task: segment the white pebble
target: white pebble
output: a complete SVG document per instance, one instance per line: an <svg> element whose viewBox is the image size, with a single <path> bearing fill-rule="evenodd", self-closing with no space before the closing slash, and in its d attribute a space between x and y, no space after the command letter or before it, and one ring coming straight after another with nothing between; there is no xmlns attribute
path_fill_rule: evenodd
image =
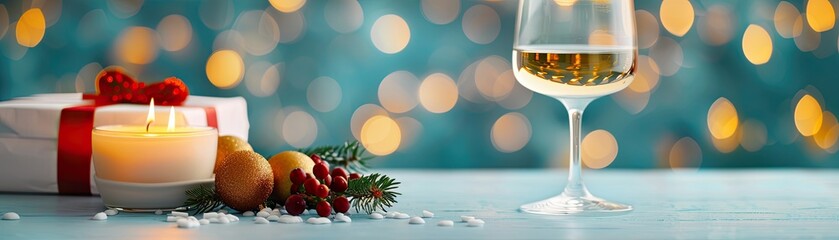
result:
<svg viewBox="0 0 839 240"><path fill-rule="evenodd" d="M257 213L256 216L265 218L271 215L270 213L271 212L261 211Z"/></svg>
<svg viewBox="0 0 839 240"><path fill-rule="evenodd" d="M376 212L369 215L370 220L371 219L382 219L385 217L381 214Z"/></svg>
<svg viewBox="0 0 839 240"><path fill-rule="evenodd" d="M483 220L479 219L472 219L467 222L467 226L470 227L480 227L484 225L486 223Z"/></svg>
<svg viewBox="0 0 839 240"><path fill-rule="evenodd" d="M219 219L217 218L212 218L208 220L210 221L208 222L213 223L219 223Z"/></svg>
<svg viewBox="0 0 839 240"><path fill-rule="evenodd" d="M224 213L220 213L220 211L217 216L219 218L228 216Z"/></svg>
<svg viewBox="0 0 839 240"><path fill-rule="evenodd" d="M201 219L200 221L199 219L199 224L202 225L206 225L210 224L210 220L206 219Z"/></svg>
<svg viewBox="0 0 839 240"><path fill-rule="evenodd" d="M336 222L342 222L351 223L352 221L352 219L348 216L345 215L341 213L339 213L335 215L334 220Z"/></svg>
<svg viewBox="0 0 839 240"><path fill-rule="evenodd" d="M320 224L330 224L331 222L328 218L322 217L312 217L307 220L308 223L313 224L319 225Z"/></svg>
<svg viewBox="0 0 839 240"><path fill-rule="evenodd" d="M20 220L20 215L14 212L7 212L2 215L2 220Z"/></svg>
<svg viewBox="0 0 839 240"><path fill-rule="evenodd" d="M216 218L218 219L218 223L222 224L226 224L230 223L229 219L225 217L218 217L220 218Z"/></svg>
<svg viewBox="0 0 839 240"><path fill-rule="evenodd" d="M181 217L188 217L189 215L189 214L185 212L181 212L173 211L171 213L172 216Z"/></svg>
<svg viewBox="0 0 839 240"><path fill-rule="evenodd" d="M403 213L399 213L394 216L395 219L406 219L410 218L410 215Z"/></svg>
<svg viewBox="0 0 839 240"><path fill-rule="evenodd" d="M434 217L434 213L431 212L426 210L423 210L422 213L422 218L432 218Z"/></svg>
<svg viewBox="0 0 839 240"><path fill-rule="evenodd" d="M190 219L182 218L177 221L177 226L180 228L195 228L200 226L201 225L198 219Z"/></svg>
<svg viewBox="0 0 839 240"><path fill-rule="evenodd" d="M409 224L425 224L425 220L420 217L413 217L409 219Z"/></svg>
<svg viewBox="0 0 839 240"><path fill-rule="evenodd" d="M163 213L163 211L161 210L157 210L153 213L157 215L162 215Z"/></svg>
<svg viewBox="0 0 839 240"><path fill-rule="evenodd" d="M279 221L280 217L276 215L271 215L266 218L268 221L272 221L276 222Z"/></svg>
<svg viewBox="0 0 839 240"><path fill-rule="evenodd" d="M204 219L217 218L219 214L215 212L209 212L207 213L203 213L202 218Z"/></svg>
<svg viewBox="0 0 839 240"><path fill-rule="evenodd" d="M261 211L272 212L270 211L274 210L269 207L264 207L264 208L259 211Z"/></svg>
<svg viewBox="0 0 839 240"><path fill-rule="evenodd" d="M119 212L115 209L107 209L109 210L105 210L104 212L107 216L111 216L119 214L117 213Z"/></svg>
<svg viewBox="0 0 839 240"><path fill-rule="evenodd" d="M180 220L179 218L176 222L179 228L180 227L188 227L189 221L188 219L182 218Z"/></svg>
<svg viewBox="0 0 839 240"><path fill-rule="evenodd" d="M256 216L254 215L256 214L252 211L247 211L243 213L243 216L248 217Z"/></svg>
<svg viewBox="0 0 839 240"><path fill-rule="evenodd" d="M279 217L278 222L286 224L301 223L303 222L302 218L298 216L284 215L283 215Z"/></svg>
<svg viewBox="0 0 839 240"><path fill-rule="evenodd" d="M227 210L223 209L221 210L219 210L218 213L222 214L226 214L229 212Z"/></svg>
<svg viewBox="0 0 839 240"><path fill-rule="evenodd" d="M175 222L179 219L181 218L179 217L171 216L167 216L167 220L165 221L170 222Z"/></svg>
<svg viewBox="0 0 839 240"><path fill-rule="evenodd" d="M472 216L461 216L461 221L464 222L469 222L467 221L472 220L476 218Z"/></svg>
<svg viewBox="0 0 839 240"><path fill-rule="evenodd" d="M288 212L284 209L280 209L281 214L288 214Z"/></svg>
<svg viewBox="0 0 839 240"><path fill-rule="evenodd" d="M276 215L277 216L281 215L280 211L278 210L280 209L273 209L270 214L272 215Z"/></svg>
<svg viewBox="0 0 839 240"><path fill-rule="evenodd" d="M96 213L92 218L91 216L90 220L107 220L108 217L107 216L104 212L100 212L98 213Z"/></svg>
<svg viewBox="0 0 839 240"><path fill-rule="evenodd" d="M266 224L270 222L265 218L263 217L256 217L254 221L257 224Z"/></svg>
<svg viewBox="0 0 839 240"><path fill-rule="evenodd" d="M385 214L385 217L388 218L395 218L396 216L397 215L401 213L395 211Z"/></svg>
<svg viewBox="0 0 839 240"><path fill-rule="evenodd" d="M436 225L443 227L450 227L454 226L454 222L451 220L443 220L437 223L439 224Z"/></svg>
<svg viewBox="0 0 839 240"><path fill-rule="evenodd" d="M237 222L241 220L236 216L231 214L230 215L226 215L226 218L231 222Z"/></svg>

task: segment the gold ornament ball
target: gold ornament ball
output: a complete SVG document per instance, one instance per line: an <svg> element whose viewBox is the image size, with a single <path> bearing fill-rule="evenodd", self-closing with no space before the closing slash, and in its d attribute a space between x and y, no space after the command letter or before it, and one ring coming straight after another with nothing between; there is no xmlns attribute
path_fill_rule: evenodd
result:
<svg viewBox="0 0 839 240"><path fill-rule="evenodd" d="M277 200L283 202L290 196L290 190L292 183L290 179L290 173L293 169L300 168L306 173L312 173L314 163L310 157L302 153L295 151L286 151L275 155L268 161L273 172L274 180L274 188L272 196Z"/></svg>
<svg viewBox="0 0 839 240"><path fill-rule="evenodd" d="M220 136L218 140L217 152L214 173L219 169L219 167L225 160L227 155L240 150L244 150L253 151L252 146L246 141L238 137L229 135L227 136Z"/></svg>
<svg viewBox="0 0 839 240"><path fill-rule="evenodd" d="M245 150L241 150L229 154L217 169L215 180L215 190L225 204L234 209L241 212L258 209L259 206L264 203L271 194L274 184L273 174L270 166L263 156L252 151Z"/></svg>

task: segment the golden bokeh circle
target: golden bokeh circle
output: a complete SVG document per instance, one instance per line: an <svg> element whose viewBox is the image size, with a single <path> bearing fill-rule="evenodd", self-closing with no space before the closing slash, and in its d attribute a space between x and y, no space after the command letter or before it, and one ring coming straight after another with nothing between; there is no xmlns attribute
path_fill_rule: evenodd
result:
<svg viewBox="0 0 839 240"><path fill-rule="evenodd" d="M714 102L709 109L707 116L707 126L712 136L717 139L726 139L731 137L736 132L739 123L739 119L736 108L734 106L728 99L721 97Z"/></svg>
<svg viewBox="0 0 839 240"><path fill-rule="evenodd" d="M659 16L660 16L662 24L666 30L672 34L680 37L685 35L689 31L693 24L695 16L694 8L689 0L665 0L661 3Z"/></svg>
<svg viewBox="0 0 839 240"><path fill-rule="evenodd" d="M812 136L820 131L823 121L823 112L820 104L814 97L809 94L805 94L797 103L794 112L794 120L796 128L802 136Z"/></svg>
<svg viewBox="0 0 839 240"><path fill-rule="evenodd" d="M387 116L381 115L376 115L366 120L361 129L361 138L360 140L364 147L372 154L381 156L391 154L399 148L402 138L402 133L400 127L395 120Z"/></svg>
<svg viewBox="0 0 839 240"><path fill-rule="evenodd" d="M241 82L244 74L244 63L241 57L237 52L230 50L221 50L213 53L206 62L206 74L210 82L215 86L222 89L227 89L235 87Z"/></svg>
<svg viewBox="0 0 839 240"><path fill-rule="evenodd" d="M23 46L31 48L37 46L42 40L44 36L46 28L46 21L43 12L38 8L32 8L23 13L16 24L16 35L17 43Z"/></svg>
<svg viewBox="0 0 839 240"><path fill-rule="evenodd" d="M762 27L751 23L747 28L743 35L742 44L743 51L748 61L755 65L759 65L767 63L771 59L773 51L773 45L772 40L768 32Z"/></svg>
<svg viewBox="0 0 839 240"><path fill-rule="evenodd" d="M606 167L614 161L618 153L618 144L614 136L609 132L602 129L598 129L587 134L583 139L581 145L581 157L584 164L588 167L594 169L601 169Z"/></svg>

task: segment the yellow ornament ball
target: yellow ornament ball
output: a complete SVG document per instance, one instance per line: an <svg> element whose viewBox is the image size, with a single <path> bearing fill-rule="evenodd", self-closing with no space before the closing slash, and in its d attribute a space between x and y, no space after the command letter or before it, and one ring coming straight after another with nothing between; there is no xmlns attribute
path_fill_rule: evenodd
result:
<svg viewBox="0 0 839 240"><path fill-rule="evenodd" d="M274 188L272 196L279 201L285 201L290 195L290 190L292 183L290 179L290 173L293 169L300 168L306 173L312 173L314 163L310 157L302 153L295 151L286 151L275 155L269 159L268 163L269 163L274 175Z"/></svg>
<svg viewBox="0 0 839 240"><path fill-rule="evenodd" d="M216 157L214 172L215 173L228 155L236 151L244 150L253 151L252 146L246 141L240 138L235 136L228 135L226 136L220 136L218 140L217 152Z"/></svg>
<svg viewBox="0 0 839 240"><path fill-rule="evenodd" d="M234 209L242 212L251 210L255 210L268 199L272 191L274 184L273 174L270 166L263 156L252 151L242 150L229 154L222 163L217 170L215 178L215 188L216 192L224 203L228 206Z"/></svg>

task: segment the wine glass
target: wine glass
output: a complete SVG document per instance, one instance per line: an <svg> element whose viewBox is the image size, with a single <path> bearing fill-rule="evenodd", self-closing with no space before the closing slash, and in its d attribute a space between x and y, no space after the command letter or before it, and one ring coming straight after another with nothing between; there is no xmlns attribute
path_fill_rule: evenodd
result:
<svg viewBox="0 0 839 240"><path fill-rule="evenodd" d="M563 192L557 196L521 206L520 210L528 213L552 215L599 215L619 213L633 210L631 206L608 201L594 196L588 191L581 179L580 139L582 114L588 104L597 98L623 90L632 82L636 68L637 51L633 0L521 0L519 5L512 60L515 76L520 84L535 92L558 99L566 108L569 116L570 136L570 158L568 182Z"/></svg>

